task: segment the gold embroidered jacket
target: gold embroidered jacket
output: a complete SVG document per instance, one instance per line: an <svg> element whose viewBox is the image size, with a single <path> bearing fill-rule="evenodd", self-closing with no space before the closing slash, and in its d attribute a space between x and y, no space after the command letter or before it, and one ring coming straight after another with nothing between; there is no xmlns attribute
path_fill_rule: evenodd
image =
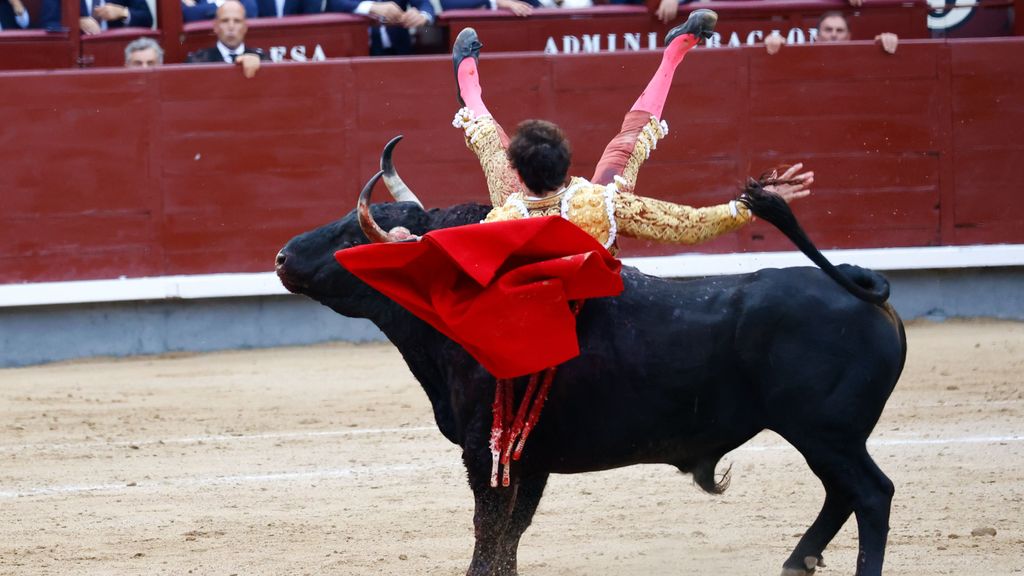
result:
<svg viewBox="0 0 1024 576"><path fill-rule="evenodd" d="M590 234L610 250L615 251L615 242L618 235L662 242L697 244L740 228L750 221L750 214L744 205L736 203L697 208L640 196L627 192L619 192L615 184L605 186L595 185L582 178L572 178L570 185L557 194L542 198L532 198L518 192L511 194L503 205L495 207L485 218L485 222L503 221L527 217L561 215Z"/></svg>
<svg viewBox="0 0 1024 576"><path fill-rule="evenodd" d="M493 208L484 221L490 222L542 216L561 215L587 232L614 253L617 249L615 243L618 235L671 243L697 244L740 228L752 219L747 207L735 202L702 208L696 208L632 194L640 167L667 132L667 125L652 116L639 136L622 174L607 186L594 184L583 178L575 177L558 193L542 198L532 197L522 184L507 158L500 127L490 116L474 118L463 109L456 116L454 125L465 130L467 146L478 156L486 178Z"/></svg>

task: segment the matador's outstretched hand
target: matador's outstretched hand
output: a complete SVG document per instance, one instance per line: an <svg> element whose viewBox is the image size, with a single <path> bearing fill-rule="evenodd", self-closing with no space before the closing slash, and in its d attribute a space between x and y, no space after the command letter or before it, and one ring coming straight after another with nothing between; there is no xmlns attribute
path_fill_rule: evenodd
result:
<svg viewBox="0 0 1024 576"><path fill-rule="evenodd" d="M788 168L781 176L775 171L766 179L765 190L776 194L783 198L789 204L794 200L808 196L811 192L809 187L813 182L814 171L800 172L804 164L799 162Z"/></svg>

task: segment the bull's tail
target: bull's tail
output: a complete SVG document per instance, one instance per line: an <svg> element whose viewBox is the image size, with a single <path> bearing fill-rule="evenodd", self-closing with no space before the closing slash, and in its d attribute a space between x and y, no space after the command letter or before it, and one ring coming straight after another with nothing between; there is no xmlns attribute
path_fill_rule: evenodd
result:
<svg viewBox="0 0 1024 576"><path fill-rule="evenodd" d="M749 179L743 193L738 200L749 208L754 215L767 221L776 227L794 243L801 251L830 277L856 297L870 303L881 305L888 299L890 291L889 282L879 273L853 265L841 265L842 271L833 265L817 248L808 237L784 199L778 195L764 189L765 181Z"/></svg>

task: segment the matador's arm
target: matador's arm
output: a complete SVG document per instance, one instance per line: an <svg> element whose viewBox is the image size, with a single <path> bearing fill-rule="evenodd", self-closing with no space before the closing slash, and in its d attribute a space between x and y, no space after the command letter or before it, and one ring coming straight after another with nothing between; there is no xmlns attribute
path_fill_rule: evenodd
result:
<svg viewBox="0 0 1024 576"><path fill-rule="evenodd" d="M615 216L617 222L618 234L641 239L672 243L697 244L738 229L750 222L752 218L750 211L742 204L735 202L707 207L697 208L640 196L626 192L621 192L613 196Z"/></svg>
<svg viewBox="0 0 1024 576"><path fill-rule="evenodd" d="M467 146L478 158L486 178L491 204L496 207L502 206L512 193L525 191L523 186L507 157L506 151L509 139L500 126L490 115L474 118L467 108L463 108L457 114L453 123L456 127L464 129Z"/></svg>

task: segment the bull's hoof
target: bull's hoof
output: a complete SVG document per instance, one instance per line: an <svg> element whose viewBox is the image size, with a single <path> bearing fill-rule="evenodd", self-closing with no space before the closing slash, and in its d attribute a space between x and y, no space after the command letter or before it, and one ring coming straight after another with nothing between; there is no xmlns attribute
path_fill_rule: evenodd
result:
<svg viewBox="0 0 1024 576"><path fill-rule="evenodd" d="M811 556L804 557L804 568L798 568L784 567L781 573L781 576L810 576L815 574L817 566L824 567L825 565L822 558Z"/></svg>

